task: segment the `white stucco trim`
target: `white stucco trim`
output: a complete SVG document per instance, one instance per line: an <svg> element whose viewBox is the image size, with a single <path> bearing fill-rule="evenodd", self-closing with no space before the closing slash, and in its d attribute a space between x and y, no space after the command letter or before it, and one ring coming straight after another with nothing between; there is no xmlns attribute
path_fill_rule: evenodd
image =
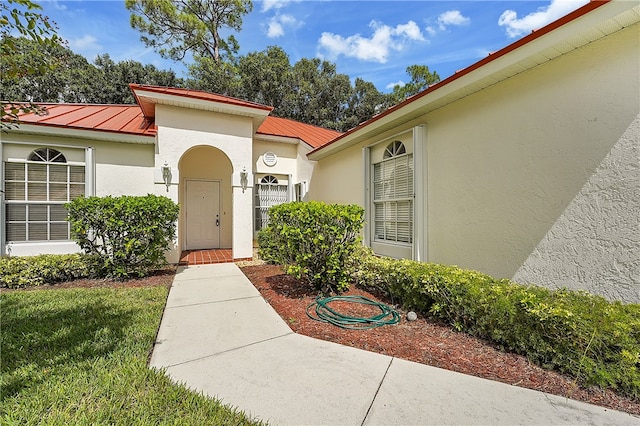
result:
<svg viewBox="0 0 640 426"><path fill-rule="evenodd" d="M422 125L414 127L413 132L413 141L414 181L413 232L413 259L419 261L428 262L428 228L427 224L428 218L428 178L427 167L426 126Z"/></svg>
<svg viewBox="0 0 640 426"><path fill-rule="evenodd" d="M371 210L370 206L372 205L370 188L371 182L371 162L370 147L364 147L362 150L362 166L364 182L363 186L364 188L364 227L363 244L368 247L371 247L371 228L372 230L371 221Z"/></svg>
<svg viewBox="0 0 640 426"><path fill-rule="evenodd" d="M96 192L95 167L95 155L94 148L88 146L85 150L85 196L87 197L94 196Z"/></svg>
<svg viewBox="0 0 640 426"><path fill-rule="evenodd" d="M283 136L269 135L259 133L255 135L255 139L259 141L270 142L274 142L288 144L298 144L301 142L307 143L298 138L288 137Z"/></svg>
<svg viewBox="0 0 640 426"><path fill-rule="evenodd" d="M81 248L73 241L47 241L45 242L12 242L7 245L5 254L12 256L34 256L42 254L62 254L81 253Z"/></svg>
<svg viewBox="0 0 640 426"><path fill-rule="evenodd" d="M118 132L108 132L96 130L77 129L66 127L42 125L37 125L22 123L18 129L12 129L10 133L54 136L57 138L64 138L85 139L100 141L106 141L124 143L149 144L154 144L157 138L151 135L147 136L130 134Z"/></svg>
<svg viewBox="0 0 640 426"><path fill-rule="evenodd" d="M6 232L5 227L5 217L4 184L4 168L3 143L0 143L0 256L5 255Z"/></svg>

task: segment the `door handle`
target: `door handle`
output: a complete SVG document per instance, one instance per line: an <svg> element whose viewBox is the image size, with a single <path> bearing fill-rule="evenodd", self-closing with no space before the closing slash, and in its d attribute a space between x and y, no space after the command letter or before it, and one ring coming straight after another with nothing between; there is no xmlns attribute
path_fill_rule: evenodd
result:
<svg viewBox="0 0 640 426"><path fill-rule="evenodd" d="M219 215L217 215L216 218L216 226L220 227L219 226L220 222L219 221Z"/></svg>

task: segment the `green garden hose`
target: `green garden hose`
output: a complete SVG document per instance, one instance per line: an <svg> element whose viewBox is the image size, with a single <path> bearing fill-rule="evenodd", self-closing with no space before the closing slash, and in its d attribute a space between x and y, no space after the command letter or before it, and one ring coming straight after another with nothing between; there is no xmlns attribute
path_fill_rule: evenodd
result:
<svg viewBox="0 0 640 426"><path fill-rule="evenodd" d="M332 324L344 329L369 329L385 325L395 324L400 321L400 317L399 313L390 307L382 303L367 298L363 296L335 296L323 298L319 297L311 304L307 308L307 314L311 319ZM348 302L374 306L380 309L380 314L369 317L356 317L342 314L327 306L331 303L336 301ZM315 317L312 313L315 313Z"/></svg>

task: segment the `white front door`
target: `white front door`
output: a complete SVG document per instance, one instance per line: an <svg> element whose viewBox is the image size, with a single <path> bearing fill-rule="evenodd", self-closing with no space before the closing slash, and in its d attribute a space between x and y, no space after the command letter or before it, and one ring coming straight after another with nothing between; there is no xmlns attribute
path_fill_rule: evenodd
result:
<svg viewBox="0 0 640 426"><path fill-rule="evenodd" d="M186 249L189 250L211 248L220 248L220 181L192 180L186 180L186 205L185 209L186 217Z"/></svg>

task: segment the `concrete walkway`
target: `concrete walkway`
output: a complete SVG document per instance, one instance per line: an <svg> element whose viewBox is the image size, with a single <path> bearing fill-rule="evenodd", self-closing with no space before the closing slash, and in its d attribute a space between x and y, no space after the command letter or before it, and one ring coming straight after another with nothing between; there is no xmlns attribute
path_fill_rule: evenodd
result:
<svg viewBox="0 0 640 426"><path fill-rule="evenodd" d="M172 379L238 408L255 418L277 425L414 425L437 424L500 424L507 425L594 424L639 425L639 417L555 396L327 342L295 334L263 298L234 263L183 267L179 269L170 291L151 360L151 368L164 368Z"/></svg>

